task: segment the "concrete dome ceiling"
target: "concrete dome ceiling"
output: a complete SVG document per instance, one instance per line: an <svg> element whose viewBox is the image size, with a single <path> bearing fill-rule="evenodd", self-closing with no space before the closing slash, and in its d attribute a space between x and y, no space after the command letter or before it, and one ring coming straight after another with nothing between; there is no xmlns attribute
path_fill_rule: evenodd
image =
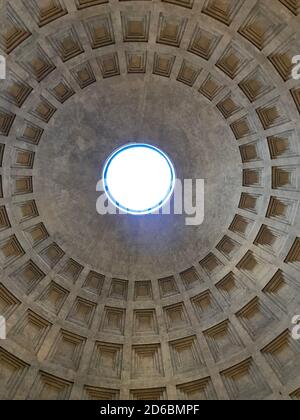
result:
<svg viewBox="0 0 300 420"><path fill-rule="evenodd" d="M300 54L300 2L288 0L109 0L15 0L1 2L0 52L7 59L7 79L0 82L0 314L6 317L8 338L0 341L0 399L300 399L300 342L291 338L292 318L300 312L300 226L299 219L300 177L299 168L300 92L299 83L291 78L291 57ZM205 178L205 222L199 227L185 226L184 216L101 216L96 213L97 185L105 159L116 147L131 141L147 141L163 149L173 161L179 178Z"/></svg>

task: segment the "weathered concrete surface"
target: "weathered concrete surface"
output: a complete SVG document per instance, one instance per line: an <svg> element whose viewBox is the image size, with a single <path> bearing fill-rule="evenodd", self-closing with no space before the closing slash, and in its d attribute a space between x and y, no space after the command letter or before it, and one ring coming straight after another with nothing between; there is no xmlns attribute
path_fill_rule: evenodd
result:
<svg viewBox="0 0 300 420"><path fill-rule="evenodd" d="M161 276L190 267L193 261L206 255L226 230L239 199L242 174L239 154L232 134L208 102L190 94L189 88L170 81L163 82L151 79L144 82L143 78L125 79L108 83L104 82L86 89L84 93L69 100L54 119L37 152L35 186L42 218L47 220L47 226L51 234L57 236L64 247L74 258L82 260L101 272L119 276L140 279ZM172 215L156 216L103 216L96 213L96 184L106 159L115 148L132 141L145 142L159 146L168 154L174 163L177 177L181 179L205 179L205 221L201 227L185 227L185 216Z"/></svg>

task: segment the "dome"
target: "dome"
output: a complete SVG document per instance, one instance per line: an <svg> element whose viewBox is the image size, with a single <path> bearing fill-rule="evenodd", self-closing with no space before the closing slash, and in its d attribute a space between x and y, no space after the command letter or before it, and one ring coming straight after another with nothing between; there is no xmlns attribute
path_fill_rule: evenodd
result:
<svg viewBox="0 0 300 420"><path fill-rule="evenodd" d="M6 60L6 77L0 81L0 316L6 327L6 337L0 340L0 399L130 400L225 400L300 399L300 330L296 327L300 316L300 224L299 220L300 180L300 82L292 77L293 57L300 54L300 2L287 0L47 0L1 1L0 64ZM96 203L101 195L98 186L110 157L127 145L146 145L161 152L172 169L172 189L174 174L186 189L185 181L204 180L204 223L187 224L187 212L161 212L157 214L99 214ZM174 205L175 194L165 194L159 203Z"/></svg>

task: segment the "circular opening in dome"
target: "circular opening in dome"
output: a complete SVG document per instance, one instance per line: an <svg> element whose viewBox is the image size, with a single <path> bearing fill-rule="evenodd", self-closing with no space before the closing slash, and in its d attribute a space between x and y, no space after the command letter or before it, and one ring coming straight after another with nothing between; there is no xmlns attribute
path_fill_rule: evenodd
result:
<svg viewBox="0 0 300 420"><path fill-rule="evenodd" d="M148 144L128 144L116 150L108 159L105 164L103 172L103 180L104 188L108 198L116 207L124 212L136 215L149 214L161 208L170 198L174 190L175 182L175 171L172 163L166 154L156 147Z"/></svg>

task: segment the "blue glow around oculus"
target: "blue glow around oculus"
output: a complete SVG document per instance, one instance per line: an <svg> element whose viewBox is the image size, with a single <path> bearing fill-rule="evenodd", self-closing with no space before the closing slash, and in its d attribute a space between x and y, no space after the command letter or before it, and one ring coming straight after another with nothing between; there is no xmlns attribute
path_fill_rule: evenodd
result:
<svg viewBox="0 0 300 420"><path fill-rule="evenodd" d="M175 184L175 171L172 163L166 154L156 147L148 144L140 143L132 143L124 146L116 150L108 159L105 164L103 171L103 183L106 194L111 203L124 212L135 215L149 214L161 208L170 198L174 190Z"/></svg>

